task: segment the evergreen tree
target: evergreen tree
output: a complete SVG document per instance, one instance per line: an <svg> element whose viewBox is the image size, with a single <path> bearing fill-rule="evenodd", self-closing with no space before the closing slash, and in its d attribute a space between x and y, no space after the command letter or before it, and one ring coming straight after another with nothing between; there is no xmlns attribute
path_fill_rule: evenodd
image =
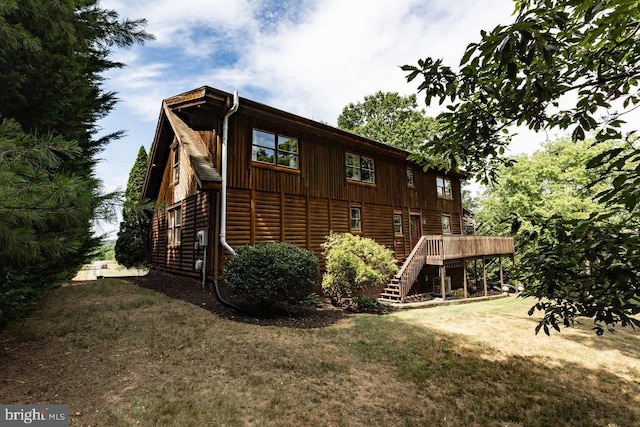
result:
<svg viewBox="0 0 640 427"><path fill-rule="evenodd" d="M115 255L118 263L127 267L147 265L148 221L148 216L141 202L141 194L145 176L148 158L145 148L141 145L136 160L130 172L125 193L125 200L122 215L124 220L120 223L120 227L115 247Z"/></svg>
<svg viewBox="0 0 640 427"><path fill-rule="evenodd" d="M103 71L124 66L107 58L113 46L125 47L151 39L151 35L144 32L145 20L120 20L116 11L100 9L97 0L18 0L0 3L0 73L0 116L3 120L0 129L0 193L0 241L3 251L0 261L0 294L4 298L0 314L0 326L12 319L21 307L62 280L72 277L99 241L93 237L91 226L95 216L102 212L107 197L99 193L100 182L94 176L95 156L111 140L119 136L119 132L96 139L97 121L110 112L116 101L115 94L102 90Z"/></svg>

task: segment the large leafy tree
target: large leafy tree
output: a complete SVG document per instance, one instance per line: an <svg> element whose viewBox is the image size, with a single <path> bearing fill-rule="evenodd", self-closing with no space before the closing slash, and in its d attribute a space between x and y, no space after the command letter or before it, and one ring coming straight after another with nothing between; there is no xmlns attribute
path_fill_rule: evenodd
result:
<svg viewBox="0 0 640 427"><path fill-rule="evenodd" d="M536 229L528 218L550 219L557 216L567 220L587 220L591 215L604 209L604 205L596 200L597 194L607 188L609 182L602 180L602 170L587 167L587 162L604 151L614 147L613 143L595 145L589 140L574 142L568 139L545 142L542 147L531 155L522 154L514 157L515 163L509 167L502 167L496 180L491 186L486 187L482 195L478 200L479 206L475 217L478 223L479 231L483 234L507 235L512 233L513 220L518 219L520 226L516 235L516 260L520 261L523 251L532 243L524 234Z"/></svg>
<svg viewBox="0 0 640 427"><path fill-rule="evenodd" d="M402 96L394 92L379 92L365 97L363 102L351 103L344 108L337 121L338 127L368 138L410 151L414 151L430 135L436 131L436 123L434 119L427 116L424 110L418 108L416 95Z"/></svg>
<svg viewBox="0 0 640 427"><path fill-rule="evenodd" d="M570 324L576 316L585 315L595 319L597 332L602 332L604 324L640 324L633 316L640 312L640 239L638 235L640 191L640 151L634 137L623 134L624 114L637 107L640 69L640 3L634 0L516 0L515 22L481 33L481 40L468 46L457 69L444 65L441 59L428 58L403 67L409 80L420 79L419 90L424 92L427 104L436 99L448 107L441 117L442 130L422 146L423 153L436 153L433 157L417 154L417 158L428 161L434 158L448 168L461 166L485 180L494 178L499 167L513 161L503 156L515 126L522 126L537 131L555 128L566 130L576 142L591 134L598 143L612 139L624 140L624 144L605 150L587 162L588 167L601 167L611 179L611 185L598 196L607 207L586 220L531 215L530 222L539 224L541 232L532 232L530 236L538 245L538 253L522 260L529 268L523 276L529 295L540 299L535 307L546 313L541 325L547 333L549 325L557 329L559 323Z"/></svg>
<svg viewBox="0 0 640 427"><path fill-rule="evenodd" d="M145 20L120 20L115 11L101 9L96 0L15 0L0 2L0 115L2 119L0 153L0 195L0 234L4 251L13 255L0 257L0 291L3 303L0 314L0 324L10 320L20 307L44 292L59 281L71 277L84 261L97 242L91 230L93 217L104 212L105 198L99 191L99 182L94 175L96 156L108 141L119 136L119 132L97 138L97 121L112 109L116 101L115 94L103 90L101 72L124 65L108 59L112 47L126 47L152 38L144 30Z"/></svg>
<svg viewBox="0 0 640 427"><path fill-rule="evenodd" d="M128 267L147 265L148 221L148 217L144 208L145 207L141 199L141 194L147 166L148 158L145 148L141 145L134 164L130 172L125 193L125 200L122 213L123 219L121 223L115 247L115 256L118 263Z"/></svg>

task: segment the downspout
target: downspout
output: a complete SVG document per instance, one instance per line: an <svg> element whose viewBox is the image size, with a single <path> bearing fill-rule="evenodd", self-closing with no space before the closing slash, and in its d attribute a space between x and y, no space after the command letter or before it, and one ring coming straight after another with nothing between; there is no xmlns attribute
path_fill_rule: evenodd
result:
<svg viewBox="0 0 640 427"><path fill-rule="evenodd" d="M238 93L236 90L233 95L233 103L231 107L223 117L221 156L221 175L222 179L220 197L220 230L219 237L221 245L230 252L235 257L236 251L232 248L226 240L227 193L227 170L228 162L227 155L228 133L228 118L237 111L239 106L239 100ZM220 293L218 280L215 279L218 271L214 271L214 286L218 300L224 305L242 312L247 311L232 303L225 300Z"/></svg>
<svg viewBox="0 0 640 427"><path fill-rule="evenodd" d="M221 245L225 248L234 256L237 255L235 251L226 240L226 230L227 192L227 166L228 124L229 117L237 111L239 106L239 100L238 93L236 90L233 95L233 104L228 112L223 116L223 134L221 152L221 174L222 178L221 195L221 205L220 232L219 236Z"/></svg>

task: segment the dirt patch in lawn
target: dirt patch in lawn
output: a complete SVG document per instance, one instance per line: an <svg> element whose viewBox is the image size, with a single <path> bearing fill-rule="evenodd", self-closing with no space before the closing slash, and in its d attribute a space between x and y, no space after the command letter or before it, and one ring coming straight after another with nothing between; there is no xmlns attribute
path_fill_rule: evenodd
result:
<svg viewBox="0 0 640 427"><path fill-rule="evenodd" d="M222 289L223 297L226 301L231 301L244 310L242 311L223 305L216 296L215 291L207 288L203 289L200 282L192 278L174 275L157 271L152 271L146 276L127 278L139 286L160 292L172 298L180 299L208 310L222 318L239 322L265 326L274 326L300 328L320 328L332 325L341 320L353 315L326 303L321 307L313 307L285 304L281 304L268 309L257 307L242 301L232 299L228 290Z"/></svg>

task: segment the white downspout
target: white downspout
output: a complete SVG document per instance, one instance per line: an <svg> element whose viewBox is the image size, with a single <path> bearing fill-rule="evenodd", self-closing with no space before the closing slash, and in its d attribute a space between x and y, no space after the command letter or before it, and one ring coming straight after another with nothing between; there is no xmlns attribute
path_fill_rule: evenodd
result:
<svg viewBox="0 0 640 427"><path fill-rule="evenodd" d="M223 116L223 132L221 152L221 170L222 182L221 191L220 232L219 236L221 245L225 248L234 256L236 255L235 250L230 246L226 240L226 224L227 196L226 192L227 182L227 162L228 126L228 118L237 111L239 106L239 100L238 93L236 90L233 95L233 104L228 112Z"/></svg>

